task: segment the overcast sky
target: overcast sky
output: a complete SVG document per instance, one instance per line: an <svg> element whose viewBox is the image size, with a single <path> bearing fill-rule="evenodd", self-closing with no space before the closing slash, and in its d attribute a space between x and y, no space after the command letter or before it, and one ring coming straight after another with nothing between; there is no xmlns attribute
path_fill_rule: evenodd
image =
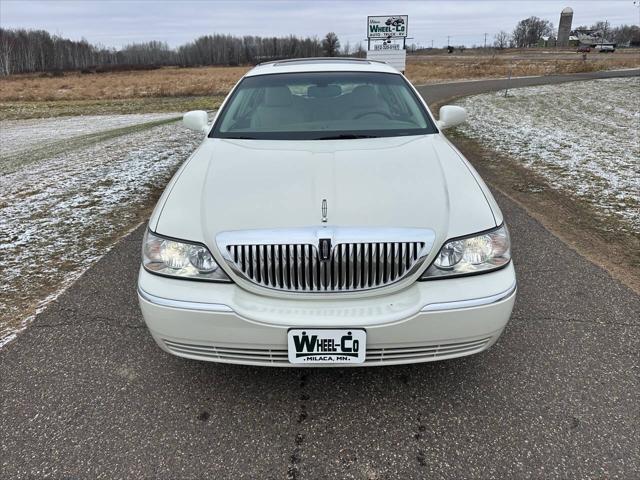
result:
<svg viewBox="0 0 640 480"><path fill-rule="evenodd" d="M120 47L129 43L153 40L165 41L172 47L192 40L201 35L213 33L226 33L241 35L281 36L291 34L302 36L322 36L329 31L335 31L344 45L347 40L353 44L366 38L366 15L409 14L409 41L425 46L444 46L447 42L447 35L451 35L451 44L483 44L485 31L489 42L499 30L511 31L518 20L534 15L552 21L557 29L560 11L568 5L574 9L573 26L588 25L596 21L607 19L612 25L640 23L640 9L630 0L558 1L554 0L514 1L403 1L252 0L248 1L136 0L0 0L0 25L5 28L26 28L43 29L73 39L85 38L89 41L111 47Z"/></svg>

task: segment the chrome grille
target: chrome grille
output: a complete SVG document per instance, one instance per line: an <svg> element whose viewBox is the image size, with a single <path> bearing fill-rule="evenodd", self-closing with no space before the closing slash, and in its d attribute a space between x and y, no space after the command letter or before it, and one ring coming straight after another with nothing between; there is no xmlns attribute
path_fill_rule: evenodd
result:
<svg viewBox="0 0 640 480"><path fill-rule="evenodd" d="M391 232L384 230L366 230L314 229L312 235L305 235L298 231L292 234L293 241L287 242L277 241L286 238L286 231L274 238L274 231L266 231L264 240L257 232L252 232L248 237L237 232L230 232L218 237L218 243L227 262L238 275L266 288L297 292L326 292L359 291L382 287L396 282L414 271L419 267L429 251L433 240L429 230L411 229L394 229L392 233L405 233L406 241L350 241L362 236L366 240L377 237L389 237ZM332 240L332 246L329 254L320 254L319 239Z"/></svg>

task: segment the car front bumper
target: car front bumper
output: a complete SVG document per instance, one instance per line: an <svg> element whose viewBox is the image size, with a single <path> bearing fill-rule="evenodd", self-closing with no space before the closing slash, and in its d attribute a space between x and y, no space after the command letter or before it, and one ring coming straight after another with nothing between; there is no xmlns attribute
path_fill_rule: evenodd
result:
<svg viewBox="0 0 640 480"><path fill-rule="evenodd" d="M252 294L233 284L198 282L162 277L140 270L138 292L143 317L154 339L162 349L172 354L192 359L230 363L271 366L300 366L289 364L287 357L287 331L291 328L364 328L367 332L366 359L364 365L385 365L424 362L459 357L480 352L488 348L498 339L510 317L516 294L516 281L513 267L510 263L506 268L482 275L418 282L398 292L363 298L329 298L307 299L275 298ZM357 366L340 364L315 364L312 366Z"/></svg>

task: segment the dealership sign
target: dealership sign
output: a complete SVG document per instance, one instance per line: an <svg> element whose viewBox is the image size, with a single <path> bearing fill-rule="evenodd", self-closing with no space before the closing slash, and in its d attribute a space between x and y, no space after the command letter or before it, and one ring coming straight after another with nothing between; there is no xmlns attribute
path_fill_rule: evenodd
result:
<svg viewBox="0 0 640 480"><path fill-rule="evenodd" d="M401 45L398 43L393 43L389 44L385 42L381 43L378 43L373 45L373 50L401 50Z"/></svg>
<svg viewBox="0 0 640 480"><path fill-rule="evenodd" d="M408 23L408 15L397 15L395 16L367 16L367 34L368 38L373 39L402 38L407 37Z"/></svg>

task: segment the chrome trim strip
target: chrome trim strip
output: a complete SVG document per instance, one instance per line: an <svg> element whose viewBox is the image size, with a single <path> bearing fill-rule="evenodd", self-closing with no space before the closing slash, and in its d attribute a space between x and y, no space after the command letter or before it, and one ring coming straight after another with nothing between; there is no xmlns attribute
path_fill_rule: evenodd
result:
<svg viewBox="0 0 640 480"><path fill-rule="evenodd" d="M328 238L332 240L332 245L348 243L362 243L409 242L426 243L429 249L435 240L435 233L432 229L418 228L392 228L319 226L312 227L243 230L219 232L216 236L216 240L221 250L228 245L249 245L306 244L317 245L320 238Z"/></svg>
<svg viewBox="0 0 640 480"><path fill-rule="evenodd" d="M448 302L436 303L425 305L419 312L428 312L452 310L459 309L470 308L488 305L499 302L513 295L517 289L517 285L515 281L512 286L503 292L490 296L472 299Z"/></svg>
<svg viewBox="0 0 640 480"><path fill-rule="evenodd" d="M138 287L138 293L141 298L155 305L159 306L172 308L194 310L211 312L226 313L235 312L232 308L224 304L185 301L169 299L153 295L145 291L140 287Z"/></svg>

